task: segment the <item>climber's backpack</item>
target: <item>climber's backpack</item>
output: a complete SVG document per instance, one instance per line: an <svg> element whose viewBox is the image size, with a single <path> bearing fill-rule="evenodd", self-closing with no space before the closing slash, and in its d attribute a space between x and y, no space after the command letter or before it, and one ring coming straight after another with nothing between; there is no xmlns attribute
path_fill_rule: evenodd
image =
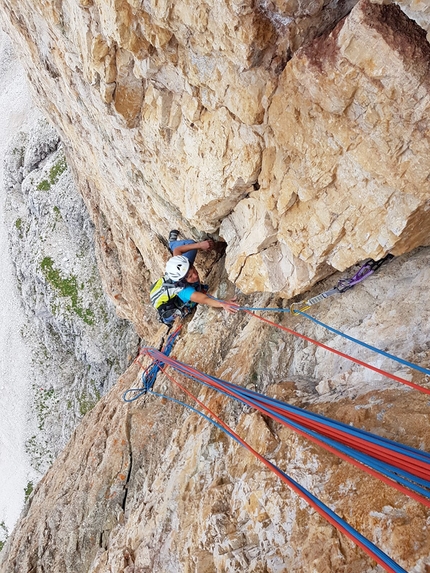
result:
<svg viewBox="0 0 430 573"><path fill-rule="evenodd" d="M152 285L150 292L150 300L152 305L158 312L158 319L165 324L171 324L177 316L185 316L189 310L189 306L180 299L177 295L185 286L170 281L164 277L161 277L157 282Z"/></svg>

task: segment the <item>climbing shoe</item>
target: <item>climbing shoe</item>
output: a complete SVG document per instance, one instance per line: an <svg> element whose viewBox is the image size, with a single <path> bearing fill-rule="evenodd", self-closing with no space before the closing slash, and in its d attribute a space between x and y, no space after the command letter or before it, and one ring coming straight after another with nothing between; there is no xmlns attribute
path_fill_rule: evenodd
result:
<svg viewBox="0 0 430 573"><path fill-rule="evenodd" d="M168 241L170 243L176 241L178 237L179 233L179 231L177 230L171 230L169 234Z"/></svg>

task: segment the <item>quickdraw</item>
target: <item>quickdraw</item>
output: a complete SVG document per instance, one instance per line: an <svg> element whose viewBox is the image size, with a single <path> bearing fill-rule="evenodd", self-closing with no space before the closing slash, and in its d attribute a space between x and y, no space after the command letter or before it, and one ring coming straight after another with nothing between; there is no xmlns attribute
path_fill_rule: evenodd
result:
<svg viewBox="0 0 430 573"><path fill-rule="evenodd" d="M312 306L333 295L345 292L356 285L375 272L385 263L393 259L394 255L388 254L386 256L378 261L370 259L364 263L354 276L348 279L340 279L335 287L307 300L297 302L290 305L290 312L297 315L300 311L302 312L307 310Z"/></svg>

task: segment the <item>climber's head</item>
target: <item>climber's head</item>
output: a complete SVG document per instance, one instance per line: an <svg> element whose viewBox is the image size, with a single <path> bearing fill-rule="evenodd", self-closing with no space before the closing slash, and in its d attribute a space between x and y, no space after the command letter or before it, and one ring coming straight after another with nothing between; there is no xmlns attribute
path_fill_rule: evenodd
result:
<svg viewBox="0 0 430 573"><path fill-rule="evenodd" d="M174 282L177 282L185 278L189 270L190 266L190 262L185 256L181 255L176 256L172 257L167 261L165 272L166 277Z"/></svg>
<svg viewBox="0 0 430 573"><path fill-rule="evenodd" d="M174 282L178 282L181 281L189 283L193 283L199 281L199 276L197 271L194 266L190 263L189 259L182 255L178 255L169 259L166 265L165 276Z"/></svg>

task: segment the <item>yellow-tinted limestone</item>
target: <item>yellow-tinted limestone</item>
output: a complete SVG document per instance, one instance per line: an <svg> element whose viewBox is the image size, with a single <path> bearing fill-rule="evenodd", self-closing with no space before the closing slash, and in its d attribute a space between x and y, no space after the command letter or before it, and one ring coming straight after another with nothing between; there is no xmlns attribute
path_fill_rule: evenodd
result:
<svg viewBox="0 0 430 573"><path fill-rule="evenodd" d="M6 1L0 8L4 22L22 57L39 101L59 129L75 168L76 178L96 225L101 267L108 292L116 300L120 314L133 320L143 335L147 330L142 312L149 286L160 274L169 254L161 239L173 227L196 239L202 231L220 234L228 243L226 266L230 278L243 292L272 291L287 297L299 293L335 269L343 269L364 258L404 252L428 241L427 210L429 163L427 130L429 50L424 34L394 6L360 2L330 36L325 35L357 2L274 2L270 3L207 1L196 4L185 0L178 2L88 2L36 3L24 0L18 4ZM249 221L237 221L252 211Z"/></svg>
<svg viewBox="0 0 430 573"><path fill-rule="evenodd" d="M162 275L169 253L165 240L172 227L197 240L206 231L227 241L226 259L201 264L220 298L263 290L267 294L239 301L259 306L279 304L267 292L286 298L307 291L315 282L366 258L405 253L429 243L430 155L429 151L430 49L425 33L393 4L351 0L202 0L62 0L2 0L0 16L26 68L38 102L59 129L74 175L94 221L100 267L104 283L121 316L132 320L142 337L159 346L161 334L149 301L149 286ZM231 573L376 572L378 566L311 510L252 457L198 416L155 398L128 406L121 402L122 391L136 383L137 370L134 366L115 389L88 415L57 462L40 483L0 560L0 573L43 570L58 573ZM430 446L427 398L398 388L311 347L291 340L240 312L233 318L216 309L199 308L174 350L178 358L215 375L254 388L428 450ZM429 568L428 509L364 475L268 421L202 389L200 396L263 452L412 572ZM322 303L322 319L360 339L428 364L428 251L424 249L413 258L394 259L392 274L379 273L378 282ZM291 328L304 328L300 317L283 317ZM164 379L156 388L181 397Z"/></svg>

